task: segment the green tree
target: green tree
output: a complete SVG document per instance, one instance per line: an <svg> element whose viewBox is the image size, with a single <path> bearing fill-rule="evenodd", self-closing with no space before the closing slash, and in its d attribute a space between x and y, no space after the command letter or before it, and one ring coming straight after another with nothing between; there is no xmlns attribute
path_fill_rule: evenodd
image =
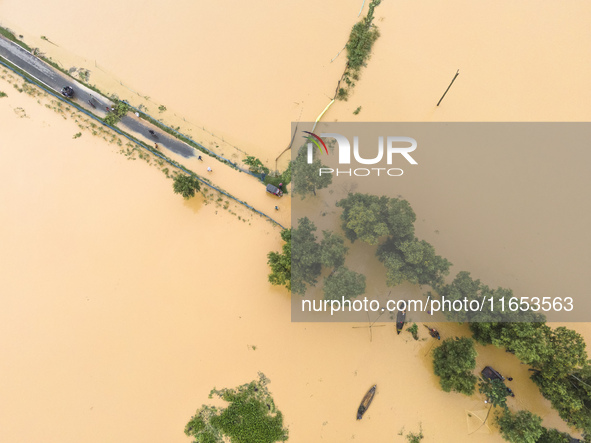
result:
<svg viewBox="0 0 591 443"><path fill-rule="evenodd" d="M587 362L582 368L576 369L569 374L559 379L555 379L544 376L542 371L534 373L532 379L538 386L542 395L552 403L552 407L557 410L561 418L570 425L591 436L591 362Z"/></svg>
<svg viewBox="0 0 591 443"><path fill-rule="evenodd" d="M474 347L473 340L469 338L456 338L445 339L440 346L433 351L434 357L433 363L435 374L440 377L440 385L445 392L456 391L468 395L473 395L477 378L472 372L476 365L476 357L477 353Z"/></svg>
<svg viewBox="0 0 591 443"><path fill-rule="evenodd" d="M571 438L569 434L560 432L556 429L552 429L542 428L542 434L536 442L537 443L571 443Z"/></svg>
<svg viewBox="0 0 591 443"><path fill-rule="evenodd" d="M332 182L332 174L324 174L320 175L319 170L324 166L319 159L314 159L311 164L307 164L307 147L302 146L296 158L292 163L291 172L291 177L293 184L293 193L299 195L301 200L310 194L316 195L316 191L328 187Z"/></svg>
<svg viewBox="0 0 591 443"><path fill-rule="evenodd" d="M502 380L496 379L492 380L488 379L481 379L479 382L479 392L485 395L487 399L492 405L494 407L499 406L503 408L507 408L506 401L507 397L509 393L505 384Z"/></svg>
<svg viewBox="0 0 591 443"><path fill-rule="evenodd" d="M286 229L281 232L281 237L285 243L282 245L282 253L278 253L273 251L268 253L268 263L271 268L271 273L268 277L269 282L274 285L284 285L289 290L291 290L291 227L290 229Z"/></svg>
<svg viewBox="0 0 591 443"><path fill-rule="evenodd" d="M267 174L269 173L269 168L265 167L261 160L253 156L247 156L247 158L243 159L243 163L245 163L248 167L249 165L249 170L254 173L258 174L262 173Z"/></svg>
<svg viewBox="0 0 591 443"><path fill-rule="evenodd" d="M352 242L358 239L372 245L378 244L380 238L391 236L398 242L414 238L414 223L417 217L407 201L384 196L380 197L368 194L354 193L336 203L337 207L344 209L341 215L342 227L346 237Z"/></svg>
<svg viewBox="0 0 591 443"><path fill-rule="evenodd" d="M292 244L291 248L292 256L292 271L291 284L292 292L297 294L304 295L308 284L313 285L317 283L317 277L321 274L320 251L320 246L316 241L316 237L314 233L317 229L315 225L306 217L298 220L298 228L292 228Z"/></svg>
<svg viewBox="0 0 591 443"><path fill-rule="evenodd" d="M344 265L346 252L347 253L348 249L344 244L344 239L340 236L329 231L323 231L323 239L320 245L320 253L321 251L320 260L322 265L331 268L337 268Z"/></svg>
<svg viewBox="0 0 591 443"><path fill-rule="evenodd" d="M227 403L227 407L218 407L203 405L185 426L185 434L194 438L194 443L221 443L225 442L236 443L270 443L287 441L288 431L283 425L283 417L281 412L276 408L272 397L267 387L269 380L260 372L259 379L232 389L212 390L208 398L215 396Z"/></svg>
<svg viewBox="0 0 591 443"><path fill-rule="evenodd" d="M194 197L196 192L200 191L200 184L197 178L190 175L179 174L174 177L173 186L174 192L183 196L183 198L188 199Z"/></svg>
<svg viewBox="0 0 591 443"><path fill-rule="evenodd" d="M395 286L405 281L415 284L426 284L436 287L443 283L443 276L448 274L451 263L443 257L436 255L435 250L428 242L414 238L400 243L390 237L386 242L379 246L376 254L380 261L384 262L387 272L386 277L388 286Z"/></svg>
<svg viewBox="0 0 591 443"><path fill-rule="evenodd" d="M343 298L347 300L356 297L365 293L366 285L366 279L365 275L349 270L345 267L341 267L325 279L323 288L324 292L324 298L327 300L340 300Z"/></svg>
<svg viewBox="0 0 591 443"><path fill-rule="evenodd" d="M501 434L504 439L512 443L536 443L543 433L543 429L541 425L542 419L538 416L531 413L531 412L522 410L514 414L506 408L502 413L497 416L496 421L500 429Z"/></svg>

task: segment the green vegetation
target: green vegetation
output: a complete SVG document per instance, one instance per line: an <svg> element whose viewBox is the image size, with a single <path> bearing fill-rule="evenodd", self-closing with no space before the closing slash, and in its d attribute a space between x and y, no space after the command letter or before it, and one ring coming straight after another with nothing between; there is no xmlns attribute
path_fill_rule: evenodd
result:
<svg viewBox="0 0 591 443"><path fill-rule="evenodd" d="M445 392L449 392L454 391L468 395L473 395L477 378L472 373L476 365L475 359L477 354L472 339L456 337L444 340L441 345L433 351L434 357L433 363L435 374L440 377L440 385Z"/></svg>
<svg viewBox="0 0 591 443"><path fill-rule="evenodd" d="M542 434L535 443L571 443L571 439L570 435L566 433L562 433L555 429L542 428Z"/></svg>
<svg viewBox="0 0 591 443"><path fill-rule="evenodd" d="M8 97L7 96L7 94L5 93L6 92L0 91L0 98Z"/></svg>
<svg viewBox="0 0 591 443"><path fill-rule="evenodd" d="M411 326L406 329L407 331L411 333L415 341L419 339L418 332L418 327L416 323L413 323Z"/></svg>
<svg viewBox="0 0 591 443"><path fill-rule="evenodd" d="M424 436L422 432L422 428L421 425L418 433L409 432L406 436L408 443L419 443L423 440Z"/></svg>
<svg viewBox="0 0 591 443"><path fill-rule="evenodd" d="M409 203L405 200L385 197L378 197L373 195L354 193L336 203L337 207L344 209L341 215L342 227L346 237L352 242L358 239L372 245L378 244L380 238L384 238L389 235L400 241L414 238L414 224L416 216Z"/></svg>
<svg viewBox="0 0 591 443"><path fill-rule="evenodd" d="M293 193L299 195L301 199L305 198L309 194L316 196L316 190L322 189L328 187L332 182L332 174L319 175L319 170L323 165L319 159L314 159L312 164L307 164L307 147L302 145L296 158L292 163L291 168L293 172ZM313 155L316 156L316 152L314 151Z"/></svg>
<svg viewBox="0 0 591 443"><path fill-rule="evenodd" d="M81 134L83 133L80 132L76 133L73 137L73 139L76 139L81 137L83 135Z"/></svg>
<svg viewBox="0 0 591 443"><path fill-rule="evenodd" d="M360 112L362 108L361 106L360 106L356 108L353 112L354 115L358 115Z"/></svg>
<svg viewBox="0 0 591 443"><path fill-rule="evenodd" d="M164 105L160 105L158 108L159 112L162 113L166 111L167 109Z"/></svg>
<svg viewBox="0 0 591 443"><path fill-rule="evenodd" d="M268 277L269 282L274 285L282 285L291 291L291 242L291 229L286 229L281 232L281 237L285 243L282 247L282 253L272 252L274 251L268 253L268 263L271 268L271 273Z"/></svg>
<svg viewBox="0 0 591 443"><path fill-rule="evenodd" d="M0 34L9 40L17 44L22 47L29 52L32 52L32 48L27 45L22 41L18 38L15 35L10 29L0 27Z"/></svg>
<svg viewBox="0 0 591 443"><path fill-rule="evenodd" d="M340 300L343 298L347 300L354 298L365 293L366 285L366 279L365 275L352 271L344 267L340 267L328 276L324 281L324 299L329 300Z"/></svg>
<svg viewBox="0 0 591 443"><path fill-rule="evenodd" d="M105 123L111 126L115 126L119 121L129 110L129 106L126 102L122 101L118 101L111 111L107 113L107 114L103 120Z"/></svg>
<svg viewBox="0 0 591 443"><path fill-rule="evenodd" d="M490 404L494 407L501 407L507 409L506 400L509 393L505 384L502 380L496 379L492 380L488 379L481 379L479 382L479 392L484 394Z"/></svg>
<svg viewBox="0 0 591 443"><path fill-rule="evenodd" d="M542 420L539 416L535 415L528 411L521 410L514 414L507 409L504 409L503 412L496 417L496 422L504 439L512 443L537 443L539 438L543 435L543 429L541 425Z"/></svg>
<svg viewBox="0 0 591 443"><path fill-rule="evenodd" d="M308 284L313 285L317 283L317 278L321 272L321 264L319 260L320 254L320 246L316 241L316 237L314 232L318 229L306 216L298 221L298 228L292 228L292 240L293 244L291 250L292 271L291 282L292 292L302 295L305 293Z"/></svg>
<svg viewBox="0 0 591 443"><path fill-rule="evenodd" d="M365 66L370 57L373 45L379 36L379 31L373 23L375 7L381 3L381 0L372 0L369 6L369 10L367 16L362 20L354 25L352 29L346 46L347 54L347 62L345 70L337 87L337 93L335 99L344 100L348 99L350 89L354 87L356 82L359 78L361 68ZM344 86L340 88L341 82L344 82Z"/></svg>
<svg viewBox="0 0 591 443"><path fill-rule="evenodd" d="M228 407L219 407L204 405L200 408L187 424L185 428L185 434L194 438L193 443L221 443L225 442L236 443L269 443L286 441L288 437L288 431L283 425L283 415L276 407L267 386L270 381L260 372L259 379L232 389L213 389L208 398L217 397L228 403Z"/></svg>
<svg viewBox="0 0 591 443"><path fill-rule="evenodd" d="M188 199L194 197L196 192L200 191L200 184L199 180L195 177L191 175L178 174L174 177L173 186L174 192L182 195L184 199Z"/></svg>
<svg viewBox="0 0 591 443"><path fill-rule="evenodd" d="M252 173L259 174L268 174L270 170L266 167L265 167L261 160L253 156L247 156L247 158L243 159L243 163L245 163L248 167L249 165L249 169Z"/></svg>

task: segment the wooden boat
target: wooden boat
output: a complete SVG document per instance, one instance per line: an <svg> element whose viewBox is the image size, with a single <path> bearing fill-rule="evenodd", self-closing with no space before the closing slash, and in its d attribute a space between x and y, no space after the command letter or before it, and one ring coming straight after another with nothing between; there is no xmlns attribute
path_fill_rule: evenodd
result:
<svg viewBox="0 0 591 443"><path fill-rule="evenodd" d="M374 385L365 395L358 409L357 416L357 420L363 419L362 418L364 414L367 410L371 403L375 395L377 385Z"/></svg>
<svg viewBox="0 0 591 443"><path fill-rule="evenodd" d="M504 381L506 379L500 373L493 368L489 366L486 366L481 372L482 376L486 379L493 380L497 379L498 380Z"/></svg>
<svg viewBox="0 0 591 443"><path fill-rule="evenodd" d="M428 327L427 325L424 325L429 331L430 336L439 340L441 339L439 332L436 329Z"/></svg>
<svg viewBox="0 0 591 443"><path fill-rule="evenodd" d="M397 314L396 326L397 334L401 334L400 333L403 329L405 322L406 313L406 309L405 309L401 311L399 310Z"/></svg>

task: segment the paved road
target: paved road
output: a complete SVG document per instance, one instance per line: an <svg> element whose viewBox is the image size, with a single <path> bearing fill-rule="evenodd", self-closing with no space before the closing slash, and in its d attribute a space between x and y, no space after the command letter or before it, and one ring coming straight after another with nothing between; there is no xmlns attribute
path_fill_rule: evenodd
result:
<svg viewBox="0 0 591 443"><path fill-rule="evenodd" d="M34 77L59 94L62 88L67 85L72 87L74 91L73 102L82 107L102 117L106 114L108 107L109 109L114 105L111 101L96 93L77 81L64 75L21 47L5 39L0 37L0 55L13 64ZM144 136L175 153L185 158L195 157L195 149L162 131L149 123L125 115L117 126L126 132ZM157 135L153 136L148 132L152 129Z"/></svg>
<svg viewBox="0 0 591 443"><path fill-rule="evenodd" d="M273 218L245 202L255 200L256 207L271 209L279 203L274 199L270 199L259 179L252 176L250 172L237 165L238 171L224 162L218 165L211 164L212 157L203 155L205 162L196 162L196 156L202 153L191 146L173 137L147 121L136 117L131 113L127 113L116 126L132 136L157 143L161 151L166 149L187 159L193 163L191 167L199 174L210 174L205 167L214 166L216 176L224 185L224 189L220 192L229 192L228 196L232 198L238 198L241 203L282 226ZM83 84L55 69L17 45L0 36L0 59L5 59L44 84L46 88L51 89L57 94L61 94L62 88L67 85L73 88L74 96L72 100L76 105L89 111L102 119L114 104L107 98L94 92ZM289 223L290 211L282 212L280 220L285 223ZM285 209L289 208L289 199L283 199L285 204L281 206ZM226 160L212 152L213 157L221 161ZM150 134L150 130L154 131L155 135Z"/></svg>

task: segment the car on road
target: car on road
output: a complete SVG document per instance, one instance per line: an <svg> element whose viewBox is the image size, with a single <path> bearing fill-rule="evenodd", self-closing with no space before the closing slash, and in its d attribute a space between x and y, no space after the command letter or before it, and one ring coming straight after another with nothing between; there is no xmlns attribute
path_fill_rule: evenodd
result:
<svg viewBox="0 0 591 443"><path fill-rule="evenodd" d="M279 197L282 197L283 193L284 192L280 189L271 184L268 184L266 188L266 190L267 192Z"/></svg>
<svg viewBox="0 0 591 443"><path fill-rule="evenodd" d="M74 91L72 87L70 86L64 86L61 91L62 95L63 95L68 98L72 98L74 95Z"/></svg>

